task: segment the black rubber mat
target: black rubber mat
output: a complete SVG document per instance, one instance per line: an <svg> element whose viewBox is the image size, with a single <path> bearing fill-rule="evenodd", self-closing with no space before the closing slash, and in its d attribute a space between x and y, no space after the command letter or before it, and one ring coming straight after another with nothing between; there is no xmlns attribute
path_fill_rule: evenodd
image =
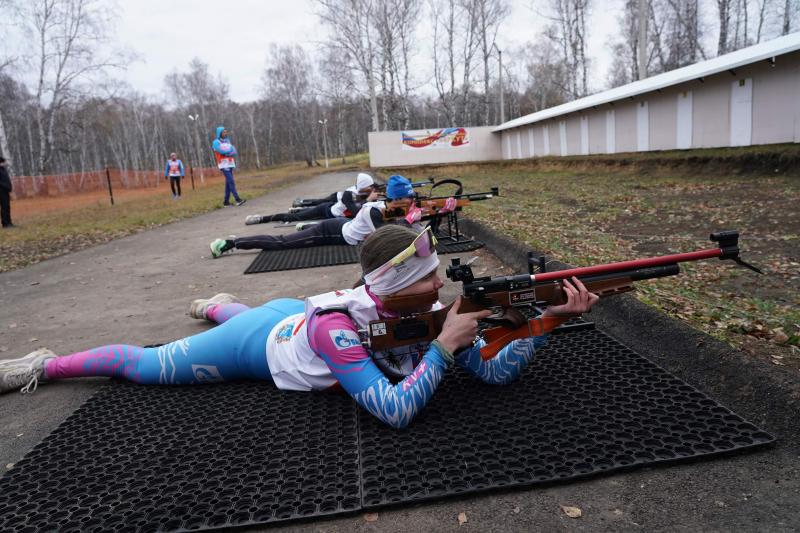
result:
<svg viewBox="0 0 800 533"><path fill-rule="evenodd" d="M326 245L322 246L283 250L261 251L243 273L248 274L290 270L358 263L358 247L346 245Z"/></svg>
<svg viewBox="0 0 800 533"><path fill-rule="evenodd" d="M262 251L245 270L244 274L260 273L300 269L358 263L359 246L327 245L323 246L282 250ZM437 252L441 254L462 253L478 249L484 246L483 242L472 240L460 242L440 242L437 246Z"/></svg>
<svg viewBox="0 0 800 533"><path fill-rule="evenodd" d="M267 383L184 387L149 387L115 383L103 388L0 480L0 531L191 530L274 522L374 509L382 506L505 487L533 485L662 462L696 458L772 443L773 437L597 330L585 330L554 336L516 383L505 386L486 386L460 371L450 371L427 407L405 431L392 430L357 408L344 394L280 392Z"/></svg>
<svg viewBox="0 0 800 533"><path fill-rule="evenodd" d="M360 449L363 503L365 507L424 500L503 487L533 485L577 478L625 468L698 457L763 445L774 441L773 437L596 329L583 331L554 336L516 383L508 386L490 386L477 382L463 371L447 377L424 411L414 421L408 431L397 432L383 426L368 414L359 413Z"/></svg>
<svg viewBox="0 0 800 533"><path fill-rule="evenodd" d="M268 383L248 383L190 387L163 387L113 383L99 391L0 480L0 531L156 531L191 530L272 522L344 512L361 508L355 406L346 395L281 392Z"/></svg>

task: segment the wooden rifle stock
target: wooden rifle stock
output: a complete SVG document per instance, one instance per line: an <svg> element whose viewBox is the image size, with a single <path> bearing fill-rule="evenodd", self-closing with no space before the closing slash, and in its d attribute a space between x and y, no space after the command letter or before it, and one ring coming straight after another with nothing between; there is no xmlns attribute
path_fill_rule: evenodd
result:
<svg viewBox="0 0 800 533"><path fill-rule="evenodd" d="M456 202L455 210L460 210L474 201L480 201L487 200L499 195L499 188L493 187L490 191L478 193L465 194L449 196L427 197L418 196L414 200L414 205L422 209L424 217L428 217L445 216L437 214L444 206L449 198L454 198ZM384 211L384 220L388 220L405 217L408 213L408 208L399 208L391 210L388 209Z"/></svg>

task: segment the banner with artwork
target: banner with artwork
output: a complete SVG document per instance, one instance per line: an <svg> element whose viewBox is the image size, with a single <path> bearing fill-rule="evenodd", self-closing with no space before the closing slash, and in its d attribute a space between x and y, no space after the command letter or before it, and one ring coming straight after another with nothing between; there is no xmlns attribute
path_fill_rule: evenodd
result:
<svg viewBox="0 0 800 533"><path fill-rule="evenodd" d="M422 150L446 148L460 148L468 146L470 141L467 129L463 128L446 128L438 130L421 130L405 132L401 132L402 140L402 150Z"/></svg>

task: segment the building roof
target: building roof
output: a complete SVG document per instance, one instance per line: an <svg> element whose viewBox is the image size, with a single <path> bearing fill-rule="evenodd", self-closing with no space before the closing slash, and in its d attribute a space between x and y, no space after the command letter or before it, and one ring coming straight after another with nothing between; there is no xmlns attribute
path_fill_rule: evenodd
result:
<svg viewBox="0 0 800 533"><path fill-rule="evenodd" d="M585 109L650 92L715 74L798 50L800 50L800 32L797 32L742 49L711 59L647 78L521 117L506 122L494 128L491 132L498 132L538 122Z"/></svg>

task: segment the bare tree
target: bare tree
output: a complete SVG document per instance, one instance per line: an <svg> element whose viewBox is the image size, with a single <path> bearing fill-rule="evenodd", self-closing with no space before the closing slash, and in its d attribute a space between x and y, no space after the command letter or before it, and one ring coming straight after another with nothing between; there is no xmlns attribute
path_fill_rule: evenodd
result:
<svg viewBox="0 0 800 533"><path fill-rule="evenodd" d="M568 75L566 71L566 67L561 58L559 52L550 40L541 40L534 44L529 44L524 51L525 57L525 67L528 75L527 88L525 92L525 99L532 108L531 111L537 111L563 103L571 97Z"/></svg>
<svg viewBox="0 0 800 533"><path fill-rule="evenodd" d="M719 27L718 48L717 55L722 55L728 52L728 50L730 15L731 6L734 0L716 0L718 15Z"/></svg>
<svg viewBox="0 0 800 533"><path fill-rule="evenodd" d="M200 166L213 163L212 155L207 146L210 141L208 137L213 128L222 121L220 116L227 106L229 87L228 82L220 76L214 77L210 72L208 65L198 58L194 58L189 64L189 68L187 72L174 71L166 76L164 82L170 97L176 106L183 111L189 130L184 130L194 148L194 159ZM199 139L201 130L204 136L203 140ZM217 120L211 120L212 114Z"/></svg>
<svg viewBox="0 0 800 533"><path fill-rule="evenodd" d="M374 7L374 0L316 0L320 20L331 29L331 40L330 45L349 57L363 77L367 86L372 122L372 131L380 131L377 100L376 79L377 52L374 45L375 33L373 25Z"/></svg>
<svg viewBox="0 0 800 533"><path fill-rule="evenodd" d="M66 104L88 90L80 85L91 76L119 63L111 57L103 57L98 54L108 48L100 45L107 41L107 34L111 26L110 15L97 0L37 0L26 6L23 12L25 21L33 34L36 54L30 61L37 74L35 97L37 104L35 120L39 143L37 169L40 174L47 169L53 155L54 139L57 118Z"/></svg>
<svg viewBox="0 0 800 533"><path fill-rule="evenodd" d="M8 142L5 124L3 120L3 110L0 106L0 153L7 161L8 167L13 168L13 159ZM12 56L10 50L0 49L0 78L8 71L16 61L16 57ZM0 0L0 12L4 13L7 21L13 20L17 12L16 5L10 0Z"/></svg>
<svg viewBox="0 0 800 533"><path fill-rule="evenodd" d="M472 0L451 1L447 0L431 0L430 5L434 28L433 43L433 67L434 85L448 121L451 125L468 123L471 109L469 101L474 67L473 61L480 45L477 33L477 13L471 10Z"/></svg>
<svg viewBox="0 0 800 533"><path fill-rule="evenodd" d="M800 2L797 0L784 0L781 35L786 35L793 31L794 26L800 13Z"/></svg>
<svg viewBox="0 0 800 533"><path fill-rule="evenodd" d="M546 34L559 48L569 76L569 87L572 98L578 98L588 94L588 73L589 63L586 53L588 34L587 18L590 10L590 0L550 0L550 18L553 23L548 27Z"/></svg>
<svg viewBox="0 0 800 533"><path fill-rule="evenodd" d="M510 8L507 0L470 0L466 7L475 19L476 35L483 62L483 84L484 88L483 99L483 108L484 124L490 124L490 86L491 82L490 65L490 60L493 54L497 35L501 23L510 13Z"/></svg>
<svg viewBox="0 0 800 533"><path fill-rule="evenodd" d="M266 86L266 95L272 100L280 104L280 111L285 118L284 123L289 131L292 145L310 167L314 164L316 155L314 135L318 113L317 106L312 90L311 73L311 65L303 49L298 46L277 46L273 45L270 50L269 64L262 76Z"/></svg>

